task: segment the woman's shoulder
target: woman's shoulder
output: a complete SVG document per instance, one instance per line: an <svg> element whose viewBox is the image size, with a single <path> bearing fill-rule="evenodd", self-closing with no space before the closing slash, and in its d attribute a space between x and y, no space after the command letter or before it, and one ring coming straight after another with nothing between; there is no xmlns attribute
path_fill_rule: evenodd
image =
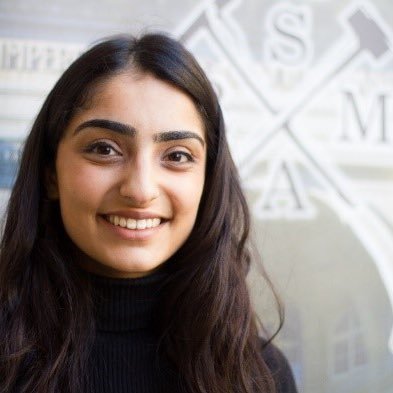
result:
<svg viewBox="0 0 393 393"><path fill-rule="evenodd" d="M266 364L271 372L277 388L277 393L297 393L297 389L291 368L287 359L283 353L272 343L262 339L262 356Z"/></svg>

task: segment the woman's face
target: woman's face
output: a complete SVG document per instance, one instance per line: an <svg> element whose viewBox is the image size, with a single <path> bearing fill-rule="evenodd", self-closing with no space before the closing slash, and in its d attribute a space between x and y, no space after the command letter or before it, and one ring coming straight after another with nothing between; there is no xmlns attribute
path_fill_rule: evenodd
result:
<svg viewBox="0 0 393 393"><path fill-rule="evenodd" d="M146 275L171 257L187 239L194 225L203 189L206 158L206 148L204 124L191 99L181 91L149 74L128 73L114 76L97 88L90 102L72 118L58 147L55 169L55 173L49 176L49 194L59 200L62 219L66 231L74 243L83 253L81 259L82 267L98 274L117 277L136 277Z"/></svg>

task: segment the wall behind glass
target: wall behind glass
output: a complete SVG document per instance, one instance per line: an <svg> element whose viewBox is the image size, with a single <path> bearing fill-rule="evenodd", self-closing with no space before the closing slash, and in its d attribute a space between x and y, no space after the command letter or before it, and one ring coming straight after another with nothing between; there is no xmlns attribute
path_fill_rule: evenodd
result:
<svg viewBox="0 0 393 393"><path fill-rule="evenodd" d="M255 241L263 258L266 269L273 278L286 306L286 324L276 341L290 359L301 392L393 393L392 325L393 283L393 35L393 6L390 0L359 1L317 0L311 1L233 0L199 1L194 0L106 1L56 1L0 0L0 194L2 210L6 203L17 165L19 148L43 99L64 68L93 40L114 33L157 29L169 31L184 42L205 67L220 96L229 133L230 142L253 212ZM274 328L269 294L254 269L250 279L258 314Z"/></svg>

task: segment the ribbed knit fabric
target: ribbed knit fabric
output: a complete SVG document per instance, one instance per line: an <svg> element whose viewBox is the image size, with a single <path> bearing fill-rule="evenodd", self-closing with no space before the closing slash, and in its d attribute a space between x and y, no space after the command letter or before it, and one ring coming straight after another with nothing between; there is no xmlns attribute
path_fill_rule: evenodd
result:
<svg viewBox="0 0 393 393"><path fill-rule="evenodd" d="M96 335L90 359L89 372L89 386L87 390L90 393L174 393L183 392L180 387L179 377L171 367L169 361L163 356L157 353L158 343L155 329L160 299L163 295L162 286L167 273L159 272L142 278L132 279L115 279L89 275L92 285L95 310L96 330ZM291 371L285 357L274 346L269 345L261 352L274 377L279 393L296 393L296 389Z"/></svg>
<svg viewBox="0 0 393 393"><path fill-rule="evenodd" d="M162 284L165 278L165 273L156 273L146 277L134 279L119 279L107 278L91 275L96 322L96 337L90 358L89 393L174 393L182 391L178 388L178 376L171 368L169 363L164 357L157 353L158 344L156 335L154 330L156 326L155 318L158 310Z"/></svg>

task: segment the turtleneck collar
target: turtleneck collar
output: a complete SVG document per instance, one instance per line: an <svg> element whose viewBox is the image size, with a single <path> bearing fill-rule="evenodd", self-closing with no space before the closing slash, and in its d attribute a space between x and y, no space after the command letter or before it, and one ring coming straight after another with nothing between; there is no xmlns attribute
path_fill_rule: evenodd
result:
<svg viewBox="0 0 393 393"><path fill-rule="evenodd" d="M139 278L130 278L124 279L104 277L89 273L88 276L92 286L92 292L96 325L98 331L118 332L135 330L155 326L154 319L158 313L159 305L162 294L162 287L168 275L164 272L160 271L147 276Z"/></svg>

